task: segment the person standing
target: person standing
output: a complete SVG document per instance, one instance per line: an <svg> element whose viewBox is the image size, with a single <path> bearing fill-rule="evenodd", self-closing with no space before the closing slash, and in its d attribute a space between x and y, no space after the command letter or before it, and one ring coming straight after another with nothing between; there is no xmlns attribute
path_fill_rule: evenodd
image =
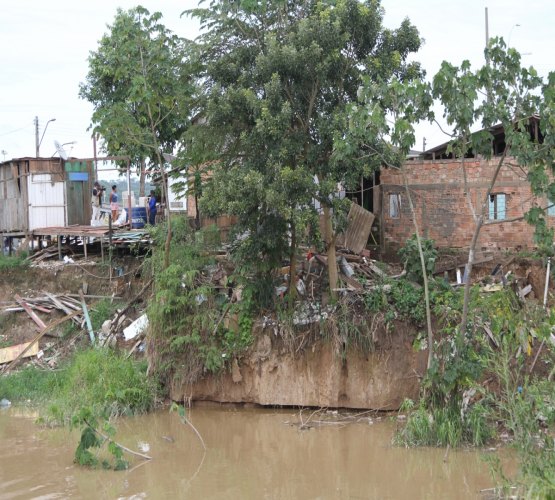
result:
<svg viewBox="0 0 555 500"><path fill-rule="evenodd" d="M91 198L92 210L92 221L96 221L100 219L100 214L101 200L102 192L100 184L96 181L93 186Z"/></svg>
<svg viewBox="0 0 555 500"><path fill-rule="evenodd" d="M154 226L157 212L157 209L156 205L157 201L155 195L155 193L152 189L150 192L150 196L148 202L149 216L148 221L150 225Z"/></svg>
<svg viewBox="0 0 555 500"><path fill-rule="evenodd" d="M112 220L114 223L117 219L119 208L117 186L113 184L109 199L110 203L110 207L112 215Z"/></svg>

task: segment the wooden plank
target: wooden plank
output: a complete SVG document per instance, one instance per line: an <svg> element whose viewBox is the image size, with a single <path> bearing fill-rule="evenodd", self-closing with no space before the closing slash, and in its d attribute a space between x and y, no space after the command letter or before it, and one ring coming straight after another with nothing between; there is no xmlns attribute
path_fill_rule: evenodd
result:
<svg viewBox="0 0 555 500"><path fill-rule="evenodd" d="M338 236L338 243L353 251L357 255L365 249L375 217L372 213L355 203L352 203L349 211L348 218L347 228L344 234Z"/></svg>
<svg viewBox="0 0 555 500"><path fill-rule="evenodd" d="M384 278L388 275L383 271L376 265L372 262L371 261L367 261L366 264L369 269L374 273L379 276L379 277Z"/></svg>
<svg viewBox="0 0 555 500"><path fill-rule="evenodd" d="M467 262L467 256L460 256L462 257L455 258L455 262L453 262L442 264L438 264L435 268L433 274L440 274L446 271L450 271L459 267L463 267ZM472 265L477 266L489 262L493 261L494 259L493 255L485 256L483 257L477 258Z"/></svg>
<svg viewBox="0 0 555 500"><path fill-rule="evenodd" d="M35 313L23 299L17 294L15 296L15 300L21 305L31 318L35 322L39 329L39 331L47 327L44 323Z"/></svg>
<svg viewBox="0 0 555 500"><path fill-rule="evenodd" d="M360 282L359 282L355 279L351 277L345 276L344 274L340 274L339 276L340 280L347 284L348 285L353 289L357 290L361 290L364 288Z"/></svg>
<svg viewBox="0 0 555 500"><path fill-rule="evenodd" d="M532 290L532 286L530 285L528 285L521 289L519 289L518 294L522 301Z"/></svg>
<svg viewBox="0 0 555 500"><path fill-rule="evenodd" d="M36 337L13 359L9 365L5 366L1 373L4 374L10 371L16 365L19 360L23 357L30 351L36 347L38 353L38 341L51 330L62 323L78 314L78 312L76 311L58 320L52 322L47 325L45 329L38 333Z"/></svg>
<svg viewBox="0 0 555 500"><path fill-rule="evenodd" d="M29 357L36 356L39 350L38 342L28 342L0 349L0 364L8 363L14 360L19 357Z"/></svg>

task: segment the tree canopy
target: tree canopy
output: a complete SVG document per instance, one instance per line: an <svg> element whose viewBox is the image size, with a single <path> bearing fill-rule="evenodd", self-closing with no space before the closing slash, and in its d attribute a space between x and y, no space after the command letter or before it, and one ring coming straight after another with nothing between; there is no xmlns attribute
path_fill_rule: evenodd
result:
<svg viewBox="0 0 555 500"><path fill-rule="evenodd" d="M202 67L203 99L201 107L205 120L192 130L194 134L210 134L215 145L205 159L220 160L213 168L211 183L204 189L201 205L211 214L226 213L238 216L241 229L248 229L250 236L242 241L252 262L267 269L278 264L286 253L290 252L292 264L298 232L310 222L318 227L312 200L317 200L323 208L326 224L325 239L328 252L333 253L337 217L342 211L341 201L336 195L338 182L350 183L371 167L367 162L357 161L358 151L344 152L340 161L332 158L336 138L342 134L347 120L347 105L355 101L363 77L387 81L391 78L409 79L420 74L419 64L408 62L408 56L419 49L421 41L415 27L406 19L395 31L383 27L383 9L378 1L339 0L335 1L213 1L209 7L188 12L200 20L205 32L196 42ZM330 286L335 287L337 275L330 274ZM328 262L336 262L333 254Z"/></svg>
<svg viewBox="0 0 555 500"><path fill-rule="evenodd" d="M186 41L174 34L161 23L162 16L159 12L152 14L146 9L140 6L126 11L118 9L113 24L108 27L109 31L100 40L96 51L91 52L89 58L89 71L85 81L80 86L79 96L93 104L92 129L102 136L104 150L111 155L128 155L133 163L139 165L145 161L158 164L160 152L171 152L188 126L190 110L189 99L193 92L191 73L188 63Z"/></svg>

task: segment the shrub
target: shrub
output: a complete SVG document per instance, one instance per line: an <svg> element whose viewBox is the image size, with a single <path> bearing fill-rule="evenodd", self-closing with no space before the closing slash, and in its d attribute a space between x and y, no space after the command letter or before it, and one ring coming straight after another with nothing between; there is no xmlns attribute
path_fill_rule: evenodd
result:
<svg viewBox="0 0 555 500"><path fill-rule="evenodd" d="M26 255L22 254L22 255L7 256L0 253L0 271L4 271L17 268L24 267L28 265L28 261L26 259Z"/></svg>
<svg viewBox="0 0 555 500"><path fill-rule="evenodd" d="M453 404L435 408L427 409L424 404L420 404L416 410L412 412L405 426L396 435L394 439L395 443L407 446L433 446L442 447L447 446L456 447L466 444L481 446L487 443L494 435L494 428L487 418L487 411L479 404L472 406L468 413L462 418L460 408Z"/></svg>
<svg viewBox="0 0 555 500"><path fill-rule="evenodd" d="M149 332L155 370L161 377L168 378L178 366L180 375L186 382L192 382L206 372L216 372L223 368L234 356L242 352L252 343L253 291L252 287L244 287L241 302L231 305L226 290L222 291L214 287L210 281L210 269L214 267L214 260L209 254L211 244L219 243L213 227L195 233L177 218L171 248L171 263L166 269L162 264L161 247L156 247L152 257L153 272L156 277L155 288L155 298L149 304L147 313L150 321ZM236 316L238 320L238 328L225 328L224 316Z"/></svg>
<svg viewBox="0 0 555 500"><path fill-rule="evenodd" d="M398 252L399 256L410 279L414 279L421 283L423 282L422 268L416 235L413 235ZM423 253L426 271L429 276L433 273L438 253L434 246L434 241L430 239L420 238Z"/></svg>
<svg viewBox="0 0 555 500"><path fill-rule="evenodd" d="M64 370L63 378L53 392L51 404L47 408L47 419L60 423L65 423L82 407L90 408L95 415L108 416L127 415L146 412L154 407L156 391L155 382L146 376L146 363L127 359L122 354L106 349L90 349L76 353Z"/></svg>

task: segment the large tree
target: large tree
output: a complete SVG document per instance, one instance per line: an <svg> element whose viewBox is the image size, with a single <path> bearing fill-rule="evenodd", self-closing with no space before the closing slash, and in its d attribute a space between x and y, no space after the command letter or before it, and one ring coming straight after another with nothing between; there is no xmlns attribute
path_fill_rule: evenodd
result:
<svg viewBox="0 0 555 500"><path fill-rule="evenodd" d="M335 248L336 223L341 212L341 201L336 195L338 183L349 184L370 168L368 164L344 154L341 161L332 161L334 140L345 128L347 104L355 101L362 76L386 81L394 76L404 79L420 73L419 64L407 62L408 56L419 48L421 42L417 31L407 19L395 30L385 29L382 24L383 12L379 1L336 0L318 1L212 1L209 8L189 12L201 20L205 33L197 40L203 71L205 121L198 127L209 130L214 140L217 163L214 167L211 183L204 189L201 203L211 214L224 212L238 216L240 226L251 234L243 243L244 254L266 268L274 266L288 253L291 259L290 288L293 292L295 252L301 226L313 218L313 198L319 202L323 210L325 243L328 256L329 280L332 293L337 284Z"/></svg>
<svg viewBox="0 0 555 500"><path fill-rule="evenodd" d="M118 9L113 24L108 27L109 31L100 40L97 50L89 54L89 70L85 82L81 83L79 96L93 104L92 127L94 132L102 135L104 151L109 154L129 156L133 164L144 171L144 167L160 166L160 153L171 152L187 127L190 111L189 104L192 88L187 56L187 44L185 40L175 35L161 23L162 15L158 12L152 14L145 8L139 6L127 11ZM144 196L144 177L141 175L141 189Z"/></svg>

